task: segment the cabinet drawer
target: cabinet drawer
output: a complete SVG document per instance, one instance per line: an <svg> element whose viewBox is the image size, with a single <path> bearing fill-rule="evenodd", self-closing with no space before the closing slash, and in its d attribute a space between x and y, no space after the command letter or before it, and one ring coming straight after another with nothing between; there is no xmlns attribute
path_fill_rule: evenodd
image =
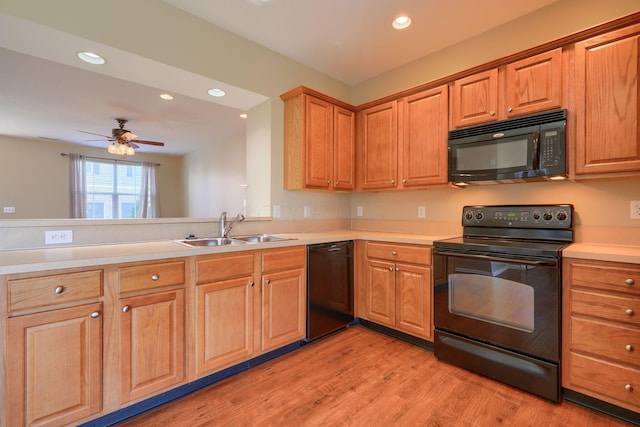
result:
<svg viewBox="0 0 640 427"><path fill-rule="evenodd" d="M640 326L640 297L629 297L598 293L580 290L571 290L571 311L575 314L581 314L617 322L623 322L631 325Z"/></svg>
<svg viewBox="0 0 640 427"><path fill-rule="evenodd" d="M588 353L601 357L614 360L621 363L627 364L631 364L640 369L640 329L634 328L621 327L592 321L586 319L572 318L571 323L571 348L576 351Z"/></svg>
<svg viewBox="0 0 640 427"><path fill-rule="evenodd" d="M589 263L571 262L571 268L570 283L574 286L586 287L603 290L629 293L640 296L640 268L624 265L618 265L590 262Z"/></svg>
<svg viewBox="0 0 640 427"><path fill-rule="evenodd" d="M102 293L102 270L88 271L12 280L8 280L8 289L9 311L41 307L100 297Z"/></svg>
<svg viewBox="0 0 640 427"><path fill-rule="evenodd" d="M571 384L590 391L597 397L608 397L610 402L636 411L640 410L640 370L629 368L588 357L571 353L570 356Z"/></svg>
<svg viewBox="0 0 640 427"><path fill-rule="evenodd" d="M391 244L374 242L368 242L367 247L367 257L382 259L393 261L398 261L426 265L431 265L432 261L432 248L426 246L404 245Z"/></svg>
<svg viewBox="0 0 640 427"><path fill-rule="evenodd" d="M276 271L294 268L304 267L306 263L306 247L293 247L295 248L290 248L266 251L262 255L262 273Z"/></svg>
<svg viewBox="0 0 640 427"><path fill-rule="evenodd" d="M128 292L153 288L183 284L185 281L185 261L178 261L123 267L119 269L120 281L120 292Z"/></svg>
<svg viewBox="0 0 640 427"><path fill-rule="evenodd" d="M254 269L254 253L244 253L237 255L229 255L206 257L199 257L196 262L196 283L198 284L249 276L253 275Z"/></svg>

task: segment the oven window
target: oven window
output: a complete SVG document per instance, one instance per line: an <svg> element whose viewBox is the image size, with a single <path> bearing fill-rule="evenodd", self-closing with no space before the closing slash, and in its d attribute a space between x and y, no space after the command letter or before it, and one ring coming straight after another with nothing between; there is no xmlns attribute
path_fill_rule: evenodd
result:
<svg viewBox="0 0 640 427"><path fill-rule="evenodd" d="M491 275L484 275L464 273L454 273L449 275L449 311L454 314L530 333L534 331L534 288L528 285L519 282L497 277L500 272L510 268L509 264L491 262L491 268L497 270Z"/></svg>
<svg viewBox="0 0 640 427"><path fill-rule="evenodd" d="M498 141L491 141L487 143L466 144L456 147L456 154L455 154L457 170L464 171L499 170L517 168L523 168L528 166L528 148L529 142L527 138L519 139L506 139Z"/></svg>

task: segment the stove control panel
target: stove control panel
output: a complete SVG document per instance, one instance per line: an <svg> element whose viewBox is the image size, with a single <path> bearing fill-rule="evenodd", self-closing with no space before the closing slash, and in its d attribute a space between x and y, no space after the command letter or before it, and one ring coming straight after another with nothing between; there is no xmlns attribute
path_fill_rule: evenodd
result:
<svg viewBox="0 0 640 427"><path fill-rule="evenodd" d="M509 228L529 228L568 229L572 227L573 206L568 204L564 205L505 205L483 206L467 206L463 207L462 222L462 226L494 227Z"/></svg>

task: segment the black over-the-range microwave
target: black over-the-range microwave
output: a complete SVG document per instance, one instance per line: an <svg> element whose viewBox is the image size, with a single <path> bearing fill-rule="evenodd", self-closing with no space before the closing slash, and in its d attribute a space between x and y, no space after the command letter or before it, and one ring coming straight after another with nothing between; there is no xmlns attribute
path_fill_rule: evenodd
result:
<svg viewBox="0 0 640 427"><path fill-rule="evenodd" d="M456 185L562 179L567 177L565 132L566 124L566 109L559 109L546 112L450 131L448 145L448 180Z"/></svg>

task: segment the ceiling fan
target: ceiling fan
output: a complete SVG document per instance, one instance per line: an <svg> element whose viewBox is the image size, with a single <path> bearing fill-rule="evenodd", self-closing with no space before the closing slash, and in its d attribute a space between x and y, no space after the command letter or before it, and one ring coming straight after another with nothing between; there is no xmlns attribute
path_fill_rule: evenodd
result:
<svg viewBox="0 0 640 427"><path fill-rule="evenodd" d="M163 142L152 141L136 139L137 135L130 131L124 128L125 124L129 121L127 119L119 118L114 119L119 123L119 127L112 129L112 135L108 136L86 131L78 130L80 132L105 137L108 141L112 141L112 143L108 148L108 152L112 154L131 155L135 154L135 148L139 148L138 144L142 144L158 146L165 146ZM86 140L89 141L96 141L94 140Z"/></svg>

